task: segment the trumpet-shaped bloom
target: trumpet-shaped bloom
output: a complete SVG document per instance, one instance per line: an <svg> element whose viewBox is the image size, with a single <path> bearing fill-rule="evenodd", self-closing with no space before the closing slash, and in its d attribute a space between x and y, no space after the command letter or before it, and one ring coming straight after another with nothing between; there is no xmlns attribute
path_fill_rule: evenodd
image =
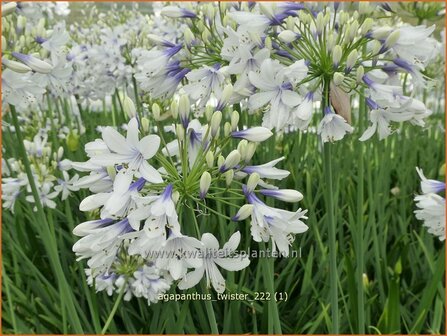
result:
<svg viewBox="0 0 447 336"><path fill-rule="evenodd" d="M325 111L325 115L319 124L317 132L320 134L323 142L331 142L340 140L344 137L346 133L353 133L353 127L349 125L343 117L333 112L330 107L326 107Z"/></svg>
<svg viewBox="0 0 447 336"><path fill-rule="evenodd" d="M111 127L106 127L102 133L102 137L110 152L110 153L99 154L91 159L93 163L104 166L108 166L118 164L127 164L130 172L137 172L149 182L154 183L161 183L163 180L159 172L150 165L147 161L157 153L160 143L160 138L155 135L148 135L139 140L138 133L138 122L136 118L132 118L129 123L127 130L127 139Z"/></svg>
<svg viewBox="0 0 447 336"><path fill-rule="evenodd" d="M218 266L229 271L238 271L244 269L249 265L250 261L247 256L241 257L233 255L240 242L241 237L239 232L235 232L230 238L228 242L224 245L222 249L219 249L219 243L215 236L210 233L203 234L201 240L203 247L201 248L200 255L203 261L202 266L197 268L193 271L185 275L178 285L180 289L187 289L197 285L206 273L207 285L208 286L212 285L216 292L221 293L225 292L225 280L217 267Z"/></svg>

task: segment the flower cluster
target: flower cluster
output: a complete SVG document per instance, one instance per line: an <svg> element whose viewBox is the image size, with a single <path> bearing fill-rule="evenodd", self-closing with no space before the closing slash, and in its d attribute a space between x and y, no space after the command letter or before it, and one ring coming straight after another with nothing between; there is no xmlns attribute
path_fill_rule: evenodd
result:
<svg viewBox="0 0 447 336"><path fill-rule="evenodd" d="M264 196L276 198L283 201L296 202L303 198L298 191L277 189L267 181L284 179L290 172L275 167L283 158L261 165L252 164L258 142L268 139L272 134L267 128L260 127L238 130L239 113L235 112L225 115L218 111L212 113L206 125L191 117L190 105L187 96L181 96L177 104L170 106L176 123L169 127L171 135L156 127L150 127L147 118L140 121L133 117L126 126L127 132L126 138L111 126L102 130L102 138L89 143L85 147L89 160L85 162L70 162L72 168L89 173L74 183L77 188L88 188L94 193L80 202L81 211L99 213L100 218L87 221L77 226L73 232L82 238L72 247L80 259L88 258L89 274L105 284L98 289L112 288L119 290L122 276L127 276L130 280L126 284L129 292L136 296L143 296L154 303L154 296L141 290L141 281L149 281L154 290L165 291L173 281L182 289L194 287L204 275L217 292L225 291L225 281L217 267L232 271L241 270L250 264L248 258L234 256L241 238L240 232L235 232L220 250L217 238L198 222L211 213L219 215L210 203L235 204L234 200L246 200L247 204L235 210L233 220L241 221L251 217L251 230L254 241L270 241L283 255L287 255L295 234L307 231L307 226L301 221L305 218L305 211L292 212L267 206L260 198ZM181 217L181 210L192 213L190 217ZM150 134L151 129L157 129L158 134ZM153 110L160 109L155 104Z"/></svg>
<svg viewBox="0 0 447 336"><path fill-rule="evenodd" d="M421 180L421 188L422 194L415 196L416 205L418 209L414 211L417 219L423 221L423 225L427 228L428 232L438 237L441 241L445 241L445 222L446 218L445 213L445 198L437 194L445 192L445 182L429 179L426 178L421 168L416 168L418 174Z"/></svg>
<svg viewBox="0 0 447 336"><path fill-rule="evenodd" d="M406 121L423 127L424 119L432 112L410 92L426 85L427 81L424 70L439 53L436 40L431 37L434 27L416 26L400 23L389 27L372 17L378 11L370 4L360 3L352 16L339 5L314 7L297 3L217 4L204 3L193 5L165 6L159 14L187 25L183 36L169 39L150 35L155 44L154 48L141 54L137 61L136 78L142 89L153 99L170 98L176 91L185 92L201 112L210 100L217 110L222 103L240 104L247 107L249 113L263 113L263 127L280 130L290 126L305 131L311 123L315 104L324 106L318 129L323 141L337 141L353 131L351 124L351 100L365 100L369 110L370 125L359 140L367 140L376 132L381 140L392 133L391 123ZM225 89L230 83L234 88L230 95Z"/></svg>

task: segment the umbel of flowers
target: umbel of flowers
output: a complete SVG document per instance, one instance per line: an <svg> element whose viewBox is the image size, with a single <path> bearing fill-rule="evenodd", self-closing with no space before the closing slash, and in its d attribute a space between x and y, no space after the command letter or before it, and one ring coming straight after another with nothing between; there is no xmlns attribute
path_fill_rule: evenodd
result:
<svg viewBox="0 0 447 336"><path fill-rule="evenodd" d="M203 278L219 293L225 291L225 280L219 270L238 271L250 265L248 257L235 253L242 236L237 230L226 242L221 242L201 224L200 214L212 214L214 219L221 215L209 203L228 205L235 199L245 200L246 204L233 210L235 221L250 220L252 238L258 242L271 242L282 255L287 256L295 235L307 230L304 220L306 211L299 209L293 212L271 207L264 203L263 197L272 197L287 202L299 202L303 196L296 190L280 190L269 182L288 177L289 172L276 167L283 158L261 164L252 161L259 143L273 135L267 128L257 127L241 130L237 127L239 116L238 111L223 115L220 111L213 112L205 125L192 118L187 96L181 96L178 104L174 102L169 113L173 114L176 123L166 129L150 126L147 118L140 121L133 117L128 123L126 137L110 126L103 129L102 138L86 144L85 149L90 160L83 162L64 162L77 170L88 173L74 184L80 188L88 188L93 193L81 202L79 209L99 216L77 226L73 233L81 237L72 248L80 259L88 259L90 282L94 279L98 290L106 290L110 294L125 287L125 298L144 297L150 302L157 302L159 294L174 286L184 289L194 286ZM190 212L188 217L182 216L182 211ZM155 104L152 110L160 110Z"/></svg>
<svg viewBox="0 0 447 336"><path fill-rule="evenodd" d="M158 14L174 22L186 25L183 36L169 37L149 36L155 45L150 51L142 51L137 59L136 79L145 93L154 100L170 97L179 91L184 92L197 107L197 113L203 114L211 97L217 110L220 104L235 104L245 113L262 115L262 126L277 131L288 129L306 131L315 118L318 132L324 145L323 157L327 191L326 207L329 238L332 333L338 333L338 292L336 261L336 226L333 201L331 143L342 139L357 127L361 133L360 140L365 142L375 134L382 140L393 132L393 124L408 122L420 126L424 126L424 119L432 112L414 96L418 89L426 85L425 68L437 55L437 42L430 37L435 27L413 26L401 23L391 26L379 17L388 15L389 8L360 3L348 14L340 4L308 4L286 2L282 3L221 3L184 4L164 6ZM363 293L358 293L359 320L360 332L364 332ZM362 282L362 244L356 246L358 258L357 281ZM351 116L352 103L359 103L359 115ZM230 96L224 88L230 84L235 88ZM358 241L363 241L363 228L359 227ZM363 169L363 157L359 154L359 170ZM315 113L314 106L319 106L321 113ZM361 121L368 118L368 126ZM364 183L361 176L358 183Z"/></svg>

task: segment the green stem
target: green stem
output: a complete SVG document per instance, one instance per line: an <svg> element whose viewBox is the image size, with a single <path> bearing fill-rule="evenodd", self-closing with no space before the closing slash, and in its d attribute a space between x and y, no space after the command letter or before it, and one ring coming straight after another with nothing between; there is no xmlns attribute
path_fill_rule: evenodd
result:
<svg viewBox="0 0 447 336"><path fill-rule="evenodd" d="M363 148L364 150L363 142L358 141L358 169L357 192L357 222L356 229L357 233L356 244L357 268L356 267L357 289L357 301L358 323L358 334L365 334L365 315L364 292L363 286L364 252L363 239L364 241L364 219L363 215L364 193L364 155ZM365 109L365 100L361 98L359 106L359 116L358 124L359 132L362 133L363 129L363 124Z"/></svg>
<svg viewBox="0 0 447 336"><path fill-rule="evenodd" d="M127 279L120 290L118 297L111 311L103 328L101 332L102 336L107 331L120 304L124 295L126 286L127 284Z"/></svg>
<svg viewBox="0 0 447 336"><path fill-rule="evenodd" d="M219 334L218 328L214 311L212 304L212 301L208 300L205 300L205 306L207 315L211 330L211 334ZM205 280L201 280L201 288L203 292L204 293L208 293L208 290L206 289Z"/></svg>
<svg viewBox="0 0 447 336"><path fill-rule="evenodd" d="M336 225L334 213L333 190L332 161L331 143L325 142L324 145L323 161L324 165L324 172L326 188L326 206L328 231L329 249L329 260L330 282L330 297L331 305L332 327L331 334L339 334L338 297L338 287L337 283L338 279L336 242ZM324 83L322 107L323 115L324 113L324 109L329 103L329 87L330 83L329 80L325 80Z"/></svg>
<svg viewBox="0 0 447 336"><path fill-rule="evenodd" d="M264 263L263 272L263 276L267 289L270 294L270 300L268 301L269 313L272 316L269 316L269 324L272 323L272 325L267 326L271 331L273 327L273 333L278 334L282 334L281 322L280 321L277 304L275 298L274 272L273 261L272 257L268 257L268 251L264 242L260 243L262 249L266 252L266 256L263 261Z"/></svg>

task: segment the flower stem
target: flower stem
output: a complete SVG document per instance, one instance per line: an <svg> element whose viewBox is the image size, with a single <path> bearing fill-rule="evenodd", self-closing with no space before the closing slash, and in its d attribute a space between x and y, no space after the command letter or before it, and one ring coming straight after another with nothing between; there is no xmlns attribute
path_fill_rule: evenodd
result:
<svg viewBox="0 0 447 336"><path fill-rule="evenodd" d="M336 246L336 224L334 214L333 189L332 160L331 143L325 142L324 147L323 159L326 190L326 207L329 245L329 261L330 283L330 299L331 305L332 327L331 334L339 334L338 297L337 255ZM325 107L329 105L329 93L330 83L328 79L323 82L323 90L322 113L324 113Z"/></svg>
<svg viewBox="0 0 447 336"><path fill-rule="evenodd" d="M270 300L268 301L269 313L269 324L272 323L272 325L267 327L271 330L276 334L282 334L281 322L280 322L277 304L275 298L274 273L273 260L270 255L268 258L269 252L264 242L261 242L260 245L262 249L266 252L265 257L263 261L264 265L263 270L263 276L267 289L270 294Z"/></svg>
<svg viewBox="0 0 447 336"><path fill-rule="evenodd" d="M101 332L101 334L105 334L105 333L108 329L119 306L119 305L121 302L125 292L126 284L127 286L127 281L126 281L121 288L117 299L109 315L103 328Z"/></svg>
<svg viewBox="0 0 447 336"><path fill-rule="evenodd" d="M327 220L329 237L329 255L330 277L330 291L331 303L332 325L332 334L339 334L338 301L337 273L336 240L336 225L334 217L333 191L332 174L331 149L331 143L324 143L324 172L327 191L326 204Z"/></svg>
<svg viewBox="0 0 447 336"><path fill-rule="evenodd" d="M214 311L212 304L212 301L208 300L205 300L205 306L207 315L211 330L211 334L219 334L218 328ZM201 288L203 293L208 293L208 291L206 288L205 280L201 280Z"/></svg>
<svg viewBox="0 0 447 336"><path fill-rule="evenodd" d="M357 219L356 232L357 230L356 246L357 268L356 267L357 289L357 302L358 324L358 334L365 334L365 315L364 292L363 286L364 252L363 244L364 226L363 208L364 200L364 158L363 160L364 152L364 143L358 140L358 169L357 192ZM359 115L358 126L360 134L363 132L363 124L365 109L365 100L360 97L359 110Z"/></svg>

